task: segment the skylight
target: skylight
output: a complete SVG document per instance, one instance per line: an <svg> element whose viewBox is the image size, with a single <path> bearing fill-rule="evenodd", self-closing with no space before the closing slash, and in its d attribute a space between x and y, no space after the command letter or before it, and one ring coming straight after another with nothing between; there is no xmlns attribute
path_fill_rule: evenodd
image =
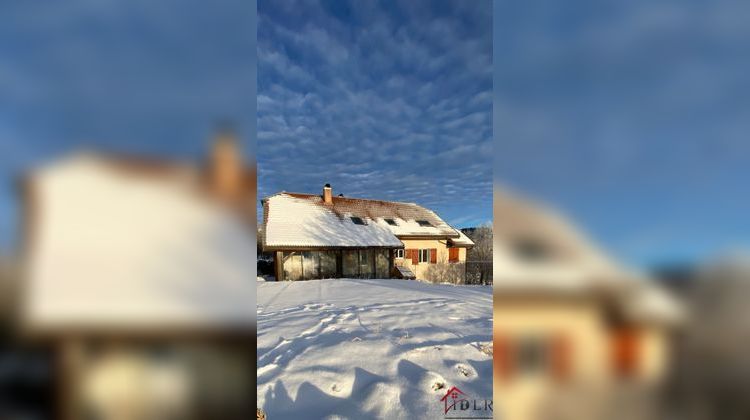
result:
<svg viewBox="0 0 750 420"><path fill-rule="evenodd" d="M352 216L351 219L354 224L361 225L366 225L366 224L362 218L354 216Z"/></svg>
<svg viewBox="0 0 750 420"><path fill-rule="evenodd" d="M527 261L534 262L545 260L549 258L550 250L543 242L535 238L518 238L513 244L513 248L517 256L522 259Z"/></svg>
<svg viewBox="0 0 750 420"><path fill-rule="evenodd" d="M397 226L397 224L394 219L388 218L386 219L384 219L386 223L392 226Z"/></svg>
<svg viewBox="0 0 750 420"><path fill-rule="evenodd" d="M431 227L432 225L429 221L425 220L417 220L417 222L420 226L425 227Z"/></svg>

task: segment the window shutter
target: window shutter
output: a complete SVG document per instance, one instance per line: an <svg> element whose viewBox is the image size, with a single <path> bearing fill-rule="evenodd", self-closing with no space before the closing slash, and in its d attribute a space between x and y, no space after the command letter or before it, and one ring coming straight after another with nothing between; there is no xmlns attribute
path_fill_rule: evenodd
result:
<svg viewBox="0 0 750 420"><path fill-rule="evenodd" d="M430 262L433 264L437 263L437 249L433 248L431 249L430 250Z"/></svg>
<svg viewBox="0 0 750 420"><path fill-rule="evenodd" d="M572 354L571 343L567 335L562 334L558 334L551 338L551 364L552 374L555 379L559 381L565 381L570 377L572 365Z"/></svg>
<svg viewBox="0 0 750 420"><path fill-rule="evenodd" d="M457 248L449 248L449 261L450 263L454 263L458 262L459 258L459 249Z"/></svg>
<svg viewBox="0 0 750 420"><path fill-rule="evenodd" d="M411 252L411 257L412 263L413 265L417 265L419 263L419 259L418 250L416 249L412 249Z"/></svg>
<svg viewBox="0 0 750 420"><path fill-rule="evenodd" d="M637 331L632 328L622 328L614 332L612 340L612 357L614 372L621 378L629 378L634 376L637 372L639 365L639 339Z"/></svg>
<svg viewBox="0 0 750 420"><path fill-rule="evenodd" d="M493 335L493 350L494 354L493 358L495 375L504 381L510 380L512 376L513 365L512 363L513 357L511 345L510 341L508 337L496 331Z"/></svg>

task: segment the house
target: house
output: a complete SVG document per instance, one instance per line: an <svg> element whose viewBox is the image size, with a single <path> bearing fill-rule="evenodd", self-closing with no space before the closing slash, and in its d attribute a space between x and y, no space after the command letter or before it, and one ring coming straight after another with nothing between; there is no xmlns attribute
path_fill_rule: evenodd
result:
<svg viewBox="0 0 750 420"><path fill-rule="evenodd" d="M683 312L679 304L653 281L614 262L568 222L553 210L497 188L494 197L494 218L495 222L493 274L494 285L493 338L494 344L495 408L506 418L517 420L616 419L627 412L627 418L650 418L637 409L647 410L649 395L654 396L666 375L670 362L670 338L682 320ZM631 397L627 403L617 398Z"/></svg>
<svg viewBox="0 0 750 420"><path fill-rule="evenodd" d="M334 196L331 185L325 184L321 195L280 192L263 199L262 249L274 255L275 273L277 280L293 280L331 278L368 278L413 277L426 280L430 266L437 264L463 264L466 260L466 251L474 244L466 235L446 223L435 212L413 203L409 203Z"/></svg>
<svg viewBox="0 0 750 420"><path fill-rule="evenodd" d="M220 132L211 146L211 153L204 162L178 162L86 152L76 153L33 169L22 180L24 230L21 257L23 267L20 326L27 340L48 343L54 350L58 406L56 418L145 419L244 419L251 410L255 376L255 294L254 236L255 171L243 165L238 142L230 132Z"/></svg>

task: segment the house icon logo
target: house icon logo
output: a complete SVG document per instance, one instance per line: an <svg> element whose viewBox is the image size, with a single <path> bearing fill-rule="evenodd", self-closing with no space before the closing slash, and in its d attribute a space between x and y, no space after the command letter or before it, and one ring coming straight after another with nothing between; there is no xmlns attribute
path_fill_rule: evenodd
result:
<svg viewBox="0 0 750 420"><path fill-rule="evenodd" d="M444 414L446 414L451 410L455 410L457 405L464 401L468 402L468 399L464 398L466 394L453 385L441 399L440 401L444 402Z"/></svg>
<svg viewBox="0 0 750 420"><path fill-rule="evenodd" d="M493 404L491 399L477 399L471 398L457 387L452 386L440 400L444 405L444 411L445 419L493 419Z"/></svg>

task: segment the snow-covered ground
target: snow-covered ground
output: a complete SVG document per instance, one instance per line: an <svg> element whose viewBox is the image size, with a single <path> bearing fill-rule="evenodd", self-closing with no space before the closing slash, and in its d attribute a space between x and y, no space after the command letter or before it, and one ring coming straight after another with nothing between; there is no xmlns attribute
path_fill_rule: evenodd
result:
<svg viewBox="0 0 750 420"><path fill-rule="evenodd" d="M362 419L377 418L400 419L443 419L443 404L439 399L454 385L473 399L492 399L492 290L490 286L461 286L428 284L415 281L335 279L292 282L257 282L258 322L258 406L266 410L269 420L288 419Z"/></svg>

